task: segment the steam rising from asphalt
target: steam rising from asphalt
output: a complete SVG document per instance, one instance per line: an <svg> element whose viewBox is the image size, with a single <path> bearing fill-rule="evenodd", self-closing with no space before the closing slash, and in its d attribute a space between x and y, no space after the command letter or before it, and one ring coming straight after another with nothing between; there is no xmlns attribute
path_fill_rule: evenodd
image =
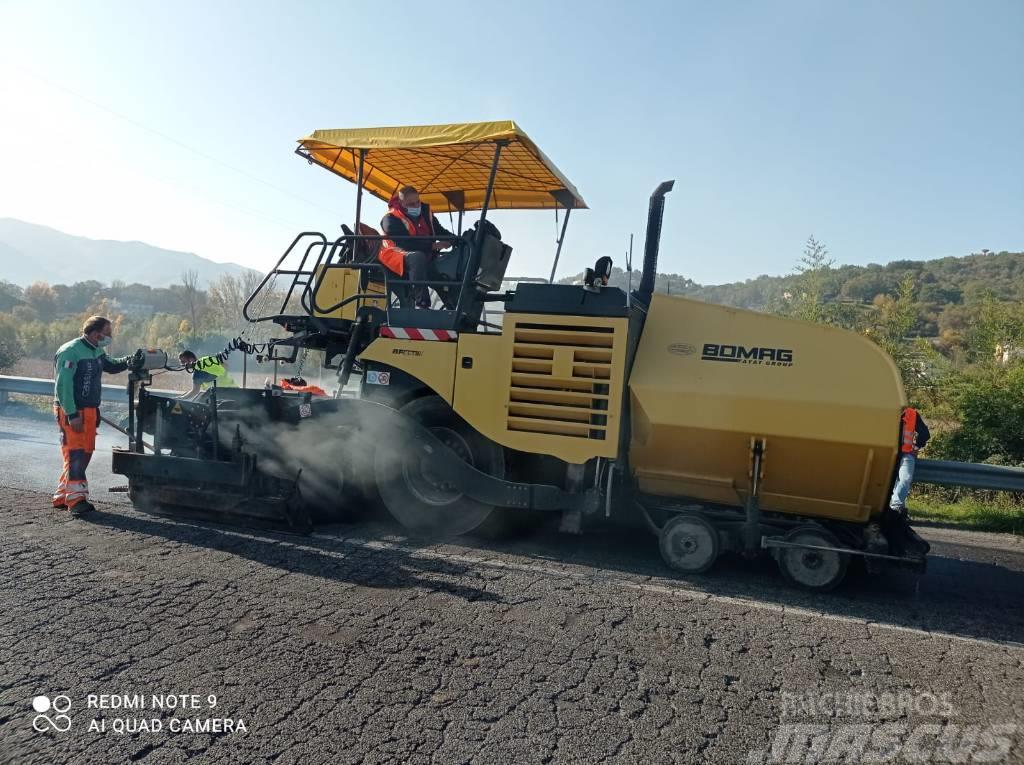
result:
<svg viewBox="0 0 1024 765"><path fill-rule="evenodd" d="M405 481L403 470L424 458L423 446L416 442L415 430L401 424L404 416L381 405L350 399L311 399L312 416L293 423L270 420L260 402L237 412L228 412L229 394L223 394L224 409L220 410L220 439L223 450L231 447L236 425L243 441L243 450L258 454L258 468L266 473L292 480L301 472L299 491L318 521L337 519L346 511L365 510L377 501L377 486L384 482ZM415 503L396 507L393 500L388 509L406 526L429 536L447 536L465 533L478 526L488 515L486 508L468 512L464 507L426 507Z"/></svg>

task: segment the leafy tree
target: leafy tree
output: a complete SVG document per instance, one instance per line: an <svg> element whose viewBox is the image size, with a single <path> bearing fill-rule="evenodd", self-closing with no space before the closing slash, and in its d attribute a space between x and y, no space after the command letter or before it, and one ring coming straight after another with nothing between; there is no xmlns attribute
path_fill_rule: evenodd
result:
<svg viewBox="0 0 1024 765"><path fill-rule="evenodd" d="M1006 345L1020 347L1024 340L1024 311L1021 306L998 301L990 291L984 294L973 312L965 337L970 359L981 364L993 363L997 346Z"/></svg>
<svg viewBox="0 0 1024 765"><path fill-rule="evenodd" d="M48 321L56 317L58 301L57 293L46 282L38 281L25 288L22 298L35 312L40 319Z"/></svg>
<svg viewBox="0 0 1024 765"><path fill-rule="evenodd" d="M24 355L24 351L18 339L17 325L13 318L0 314L0 372L7 371L17 363Z"/></svg>
<svg viewBox="0 0 1024 765"><path fill-rule="evenodd" d="M938 457L962 461L1017 465L1024 466L1024 363L1017 363L1008 370L991 367L975 368L957 378L947 391L953 415L958 424L952 431L938 434L928 448L931 454Z"/></svg>

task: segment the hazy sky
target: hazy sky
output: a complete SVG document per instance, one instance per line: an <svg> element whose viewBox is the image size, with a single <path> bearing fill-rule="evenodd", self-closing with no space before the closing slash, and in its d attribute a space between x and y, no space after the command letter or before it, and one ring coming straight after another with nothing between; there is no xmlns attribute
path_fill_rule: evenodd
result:
<svg viewBox="0 0 1024 765"><path fill-rule="evenodd" d="M648 196L661 179L678 180L667 209L660 270L680 272L706 284L790 271L812 232L844 264L931 258L987 249L1024 249L1024 2L808 2L582 3L144 2L57 2L0 0L0 217L15 217L95 238L134 239L265 269L301 228L338 233L338 224L353 219L354 187L293 155L295 140L316 128L516 119L580 190L592 209L574 214L559 274L577 272L601 254L611 254L619 265L631 231L641 247ZM523 212L496 216L517 256L509 272L547 275L555 236L553 213ZM118 274L82 274L68 276L109 281ZM383 214L383 204L370 200L368 218Z"/></svg>

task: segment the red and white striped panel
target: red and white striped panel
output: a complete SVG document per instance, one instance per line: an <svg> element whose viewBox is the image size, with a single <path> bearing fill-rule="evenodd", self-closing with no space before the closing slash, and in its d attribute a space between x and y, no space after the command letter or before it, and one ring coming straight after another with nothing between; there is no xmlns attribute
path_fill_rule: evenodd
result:
<svg viewBox="0 0 1024 765"><path fill-rule="evenodd" d="M397 339L419 340L432 341L456 341L458 337L458 333L453 331L432 329L402 328L386 326L381 328L380 334L384 337L389 337Z"/></svg>

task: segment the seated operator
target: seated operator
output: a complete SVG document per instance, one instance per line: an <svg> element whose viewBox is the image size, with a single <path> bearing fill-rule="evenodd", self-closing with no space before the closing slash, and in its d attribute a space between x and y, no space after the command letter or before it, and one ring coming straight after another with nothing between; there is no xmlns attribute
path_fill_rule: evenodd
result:
<svg viewBox="0 0 1024 765"><path fill-rule="evenodd" d="M190 390L178 397L187 400L192 400L198 397L204 385L226 381L226 368L213 356L205 356L198 359L195 353L189 350L183 350L178 357L179 361L184 369L192 372L192 386Z"/></svg>
<svg viewBox="0 0 1024 765"><path fill-rule="evenodd" d="M417 189L411 186L405 186L391 199L388 212L381 221L382 233L387 238L383 241L378 257L381 264L393 273L410 281L427 281L437 279L436 273L432 267L436 252L449 246L448 242L439 242L431 238L415 240L409 237L451 236L451 232L445 229L432 214L428 205L421 203ZM431 302L428 287L422 286L398 294L403 309L410 302L414 302L416 308L430 308Z"/></svg>

